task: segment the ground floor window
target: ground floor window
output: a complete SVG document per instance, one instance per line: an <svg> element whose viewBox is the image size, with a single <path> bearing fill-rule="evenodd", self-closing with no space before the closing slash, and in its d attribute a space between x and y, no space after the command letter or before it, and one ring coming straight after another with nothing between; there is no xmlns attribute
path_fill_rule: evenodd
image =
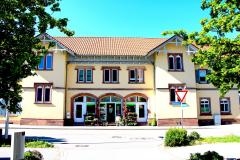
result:
<svg viewBox="0 0 240 160"><path fill-rule="evenodd" d="M200 113L203 114L210 114L211 112L210 102L210 98L200 98Z"/></svg>
<svg viewBox="0 0 240 160"><path fill-rule="evenodd" d="M220 108L221 114L229 114L231 112L230 107L230 99L228 98L221 98L220 101Z"/></svg>
<svg viewBox="0 0 240 160"><path fill-rule="evenodd" d="M89 114L95 115L96 111L96 98L89 96L79 96L74 99L74 122L84 122L84 116L88 115Z"/></svg>
<svg viewBox="0 0 240 160"><path fill-rule="evenodd" d="M126 99L126 104L127 112L129 112L136 113L137 115L137 121L140 122L146 122L147 120L147 99L141 96L131 96Z"/></svg>
<svg viewBox="0 0 240 160"><path fill-rule="evenodd" d="M74 122L84 122L84 116L91 114L94 114L96 118L100 121L111 123L115 123L116 118L117 116L122 117L124 117L126 112L131 112L137 115L137 121L140 122L147 122L147 98L143 96L135 95L128 96L125 98L114 94L112 95L108 95L100 97L102 98L97 98L94 96L85 95L83 96L78 96L74 99L73 106Z"/></svg>

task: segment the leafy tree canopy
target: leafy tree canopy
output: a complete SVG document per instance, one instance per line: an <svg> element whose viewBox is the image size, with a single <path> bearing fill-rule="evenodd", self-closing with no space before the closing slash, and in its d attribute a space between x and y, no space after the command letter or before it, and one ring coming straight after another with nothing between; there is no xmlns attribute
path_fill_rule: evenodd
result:
<svg viewBox="0 0 240 160"><path fill-rule="evenodd" d="M163 33L164 35L171 34L175 34L180 36L184 39L183 44L195 44L200 47L193 59L193 62L203 67L209 66L207 67L212 71L207 77L210 82L216 87L218 88L222 96L223 96L231 89L236 85L240 90L240 37L239 33L240 29L240 0L202 0L202 4L201 6L202 10L207 10L210 14L209 18L205 18L200 21L202 27L201 31L192 33L188 33L182 30L178 31L167 31Z"/></svg>
<svg viewBox="0 0 240 160"><path fill-rule="evenodd" d="M7 106L10 112L20 112L21 108L19 104L22 100L21 94L22 90L22 87L19 82L24 78L35 74L34 71L39 62L41 57L47 52L47 48L40 45L40 41L35 35L44 33L48 30L56 27L62 32L69 36L73 36L73 32L67 29L67 23L68 19L64 18L55 18L48 12L60 12L59 0L2 0L0 7L0 76L0 98L3 98L6 102L10 101L10 105Z"/></svg>

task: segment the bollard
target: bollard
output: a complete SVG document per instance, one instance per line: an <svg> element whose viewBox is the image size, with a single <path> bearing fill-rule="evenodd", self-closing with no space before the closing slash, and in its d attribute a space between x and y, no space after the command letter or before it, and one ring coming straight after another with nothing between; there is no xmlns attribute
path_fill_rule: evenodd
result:
<svg viewBox="0 0 240 160"><path fill-rule="evenodd" d="M12 150L11 160L23 160L24 158L25 142L25 132L14 132L12 136L13 136L11 142L11 152Z"/></svg>

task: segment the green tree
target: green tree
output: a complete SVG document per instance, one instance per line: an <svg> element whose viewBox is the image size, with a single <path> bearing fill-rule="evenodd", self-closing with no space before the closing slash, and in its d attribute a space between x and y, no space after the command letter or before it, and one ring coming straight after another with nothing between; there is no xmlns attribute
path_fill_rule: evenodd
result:
<svg viewBox="0 0 240 160"><path fill-rule="evenodd" d="M236 85L240 90L240 37L239 33L240 29L240 0L202 0L201 9L209 11L210 16L201 20L202 27L201 31L192 33L188 33L182 30L178 31L167 31L163 33L164 35L169 34L175 34L180 36L184 39L183 44L187 45L191 43L196 45L200 48L197 53L193 58L193 62L201 66L207 66L212 71L207 77L210 82L216 87L218 88L222 96L223 96L231 89Z"/></svg>
<svg viewBox="0 0 240 160"><path fill-rule="evenodd" d="M22 79L35 74L34 70L35 70L39 62L41 57L46 53L48 48L40 45L40 41L35 35L45 33L48 29L57 28L62 32L69 36L73 36L73 32L67 29L67 23L68 19L64 18L54 18L50 12L60 12L59 0L2 0L0 7L0 76L0 98L4 98L6 102L10 101L10 105L7 106L10 112L20 112L21 108L18 103L22 101L21 93L22 91L22 87L19 83Z"/></svg>

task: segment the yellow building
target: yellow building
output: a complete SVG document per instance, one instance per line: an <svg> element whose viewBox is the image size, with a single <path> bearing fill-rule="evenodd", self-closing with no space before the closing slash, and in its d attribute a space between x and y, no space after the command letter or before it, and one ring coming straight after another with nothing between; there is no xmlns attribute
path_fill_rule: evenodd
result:
<svg viewBox="0 0 240 160"><path fill-rule="evenodd" d="M197 49L194 45L185 46L181 45L182 40L179 36L174 36L168 39L158 38L126 38L104 37L52 37L47 34L39 36L43 44L54 42L55 46L49 50L49 53L43 57L37 69L37 75L28 77L22 81L23 90L22 113L17 116L12 116L10 120L15 123L41 125L85 125L90 114L93 118L93 122L103 122L106 124L114 124L117 117L127 117L129 113L134 113L138 125L147 125L148 119L152 118L156 116L157 121L157 125L179 125L182 119L183 125L205 125L217 123L240 123L239 97L237 89L231 89L225 98L220 98L217 89L207 82L206 75L208 72L207 68L200 68L193 64L191 60ZM179 98L176 94L176 90L180 91L184 89L188 91L182 104L179 102Z"/></svg>

